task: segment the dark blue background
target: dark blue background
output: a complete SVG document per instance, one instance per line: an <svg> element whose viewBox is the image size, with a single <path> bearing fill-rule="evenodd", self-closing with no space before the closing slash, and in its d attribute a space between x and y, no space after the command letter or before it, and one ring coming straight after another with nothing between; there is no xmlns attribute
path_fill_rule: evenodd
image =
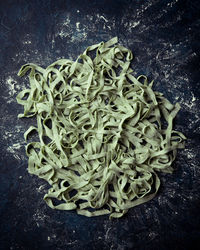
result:
<svg viewBox="0 0 200 250"><path fill-rule="evenodd" d="M21 0L0 0L0 146L1 150L0 159L0 249L96 249L111 249L115 250L138 249L161 249L195 249L195 244L200 242L200 201L199 197L200 185L199 153L200 149L199 106L199 79L200 75L199 46L200 42L199 33L200 26L199 11L199 1L181 0L160 1L156 0L146 1L117 0L109 1L89 1ZM17 114L22 112L22 107L16 104L15 98L18 92L28 85L27 79L19 79L16 75L22 64L29 62L37 63L44 67L62 57L74 59L88 46L99 42L108 40L114 36L118 36L119 42L133 51L135 58L133 62L134 75L145 74L151 79L155 79L154 89L163 92L171 102L180 102L182 108L177 116L175 128L183 132L188 138L185 149L179 151L177 159L173 164L175 171L173 175L165 174L160 174L162 185L157 197L146 204L131 209L123 218L111 221L105 216L94 218L88 218L78 215L73 211L55 211L50 209L42 199L49 186L44 181L28 174L27 169L27 159L25 155L23 133L35 121L25 119L21 120L17 119Z"/></svg>

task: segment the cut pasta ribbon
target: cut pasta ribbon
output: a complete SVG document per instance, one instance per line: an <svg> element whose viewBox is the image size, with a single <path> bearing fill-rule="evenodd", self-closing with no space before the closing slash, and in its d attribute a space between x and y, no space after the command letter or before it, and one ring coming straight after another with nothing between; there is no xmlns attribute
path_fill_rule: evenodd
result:
<svg viewBox="0 0 200 250"><path fill-rule="evenodd" d="M148 201L156 195L160 185L160 181L156 172L160 171L169 173L173 171L171 165L175 158L178 148L183 148L185 137L181 132L174 131L172 127L173 120L180 108L179 104L172 105L160 92L154 92L152 88L153 82L148 83L147 77L142 75L136 78L132 74L133 70L129 67L133 56L130 50L120 45L114 45L118 42L116 37L109 41L90 46L79 56L75 62L67 59L60 59L44 69L32 63L24 64L17 75L22 76L29 73L30 88L20 92L17 97L17 102L24 106L24 113L17 117L37 117L37 127L31 126L24 134L26 140L33 131L39 135L39 141L27 143L26 150L28 158L28 172L48 181L51 186L44 198L50 208L64 210L76 210L78 214L84 215L89 217L110 214L110 218L118 218L124 215L128 209Z"/></svg>

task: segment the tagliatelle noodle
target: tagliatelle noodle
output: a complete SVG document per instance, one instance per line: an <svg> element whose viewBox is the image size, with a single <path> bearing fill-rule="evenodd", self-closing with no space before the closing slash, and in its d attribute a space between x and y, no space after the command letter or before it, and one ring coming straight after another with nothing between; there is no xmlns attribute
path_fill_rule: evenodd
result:
<svg viewBox="0 0 200 250"><path fill-rule="evenodd" d="M24 113L17 117L30 117L35 116L37 120L37 126L31 126L24 134L25 140L34 130L39 135L39 141L27 143L26 150L28 158L28 172L48 181L51 186L44 198L50 208L64 210L76 210L79 215L94 216L110 214L110 218L118 218L124 215L130 208L148 201L155 196L160 186L160 181L156 171L169 173L173 171L171 165L175 158L178 148L183 148L185 136L180 132L172 130L173 120L180 108L179 104L172 105L161 93L152 90L153 82L148 83L146 76L134 77L130 65L133 56L130 50L120 45L114 45L118 42L116 37L105 43L103 42L89 47L79 56L75 62L67 59L60 59L49 66L45 69L37 65L29 63L22 66L18 74L20 76L28 75L31 87L20 92L17 97L17 102L24 106ZM167 125L162 125L165 119Z"/></svg>

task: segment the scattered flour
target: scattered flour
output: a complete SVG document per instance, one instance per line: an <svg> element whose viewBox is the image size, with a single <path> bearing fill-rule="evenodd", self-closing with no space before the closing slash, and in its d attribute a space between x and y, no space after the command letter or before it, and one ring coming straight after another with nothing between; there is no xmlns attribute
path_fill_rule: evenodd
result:
<svg viewBox="0 0 200 250"><path fill-rule="evenodd" d="M17 91L16 90L17 86L16 83L17 83L10 75L6 80L6 82L5 82L8 89L8 92L10 96L13 96Z"/></svg>
<svg viewBox="0 0 200 250"><path fill-rule="evenodd" d="M172 7L174 7L172 6L178 2L178 0L175 0L167 4L167 6Z"/></svg>
<svg viewBox="0 0 200 250"><path fill-rule="evenodd" d="M4 145L8 145L6 149L6 150L10 155L11 153L13 157L19 161L25 160L25 155L21 153L21 151L24 146L24 140L23 136L21 132L23 130L21 126L18 125L14 127L15 128L9 127L8 130L5 130L2 135L2 138L4 142ZM16 143L13 143L14 142Z"/></svg>
<svg viewBox="0 0 200 250"><path fill-rule="evenodd" d="M38 209L34 215L33 214L33 218L36 223L37 227L39 227L43 225L44 225L44 223L46 219L47 217L49 217L44 214Z"/></svg>
<svg viewBox="0 0 200 250"><path fill-rule="evenodd" d="M31 40L27 40L22 42L24 44L31 44L32 43Z"/></svg>
<svg viewBox="0 0 200 250"><path fill-rule="evenodd" d="M77 240L73 241L71 241L65 244L69 245L72 245L77 243L79 241Z"/></svg>
<svg viewBox="0 0 200 250"><path fill-rule="evenodd" d="M18 152L22 145L18 144L20 143L16 143L10 146L8 146L7 151L13 155L15 159L20 160L21 160L19 152Z"/></svg>
<svg viewBox="0 0 200 250"><path fill-rule="evenodd" d="M186 102L185 98L184 101L182 98L181 103L191 110L193 108L197 105L195 105L197 100L197 99L194 95L192 92L192 97L188 100Z"/></svg>
<svg viewBox="0 0 200 250"><path fill-rule="evenodd" d="M3 135L3 139L6 140L11 137L14 138L20 134L20 130L21 131L24 129L20 126L18 125L13 129L11 130L13 131L7 131L9 130L5 131L5 133ZM23 139L22 137L20 142L22 143L24 141L24 137ZM14 146L15 148L15 143Z"/></svg>
<svg viewBox="0 0 200 250"><path fill-rule="evenodd" d="M69 26L70 22L70 14L68 14L67 13L66 18L63 24L61 25L65 26Z"/></svg>
<svg viewBox="0 0 200 250"><path fill-rule="evenodd" d="M43 193L44 190L46 190L46 184L42 184L44 185L39 186L39 188L37 188L37 190L39 193Z"/></svg>
<svg viewBox="0 0 200 250"><path fill-rule="evenodd" d="M14 145L7 147L10 148L10 151L14 152L14 150L22 148L20 147L22 146L18 143L14 143L16 144L12 144ZM8 151L9 151L9 150L8 149Z"/></svg>
<svg viewBox="0 0 200 250"><path fill-rule="evenodd" d="M62 29L59 34L56 34L62 38L64 38L68 36L68 33L63 31Z"/></svg>
<svg viewBox="0 0 200 250"><path fill-rule="evenodd" d="M185 149L187 158L189 159L193 159L194 157L194 152L190 151L192 150Z"/></svg>

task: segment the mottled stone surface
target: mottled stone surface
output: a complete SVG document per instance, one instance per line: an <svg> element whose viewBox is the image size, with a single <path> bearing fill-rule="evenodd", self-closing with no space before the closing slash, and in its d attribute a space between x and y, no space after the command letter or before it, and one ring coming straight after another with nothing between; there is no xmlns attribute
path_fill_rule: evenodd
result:
<svg viewBox="0 0 200 250"><path fill-rule="evenodd" d="M200 140L199 104L200 90L199 31L200 26L199 11L199 1L181 0L160 1L156 0L147 1L115 0L83 1L51 0L7 0L0 2L0 144L1 151L0 158L0 192L1 196L0 211L0 249L18 249L22 250L41 249L57 250L66 249L111 249L115 250L138 249L158 250L171 249L195 249L195 243L200 243L200 169L199 164ZM70 211L54 211L49 208L42 199L48 188L48 184L34 176L29 175L27 171L27 158L25 154L23 133L33 121L25 119L20 121L16 115L22 111L22 107L16 104L15 96L18 92L28 85L27 79L19 79L16 74L22 64L29 62L33 62L45 67L57 59L64 57L74 59L89 45L110 39L114 36L118 36L120 43L132 50L135 56L133 63L135 75L144 74L155 81L154 89L163 92L172 103L179 102L182 108L176 119L175 128L183 132L188 138L185 150L179 150L177 159L173 164L175 171L173 175L160 174L162 185L157 197L145 204L132 209L123 218L111 221L105 216L94 218L87 218Z"/></svg>

